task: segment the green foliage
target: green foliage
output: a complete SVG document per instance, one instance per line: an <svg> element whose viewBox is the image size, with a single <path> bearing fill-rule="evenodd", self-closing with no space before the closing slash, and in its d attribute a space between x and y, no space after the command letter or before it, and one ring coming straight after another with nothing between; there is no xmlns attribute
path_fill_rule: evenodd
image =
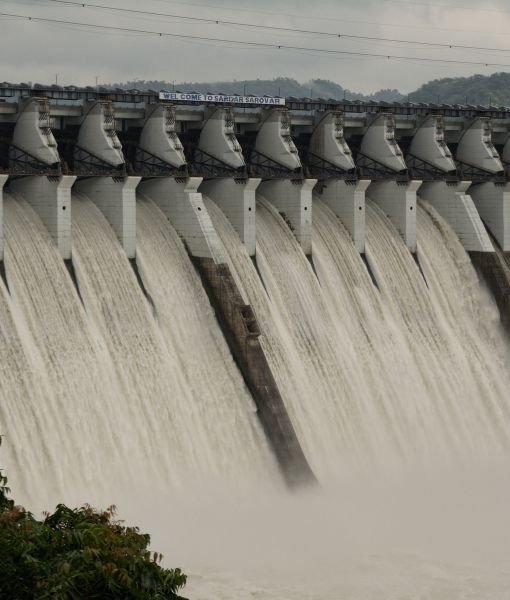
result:
<svg viewBox="0 0 510 600"><path fill-rule="evenodd" d="M415 92L409 95L409 99L413 102L463 104L482 105L486 106L490 103L496 106L510 106L510 73L501 72L489 76L477 75L469 77L447 78L437 79L424 84Z"/></svg>
<svg viewBox="0 0 510 600"><path fill-rule="evenodd" d="M43 521L36 520L33 515L8 498L7 480L0 471L0 597L12 600L106 600L110 599L135 600L175 600L179 598L176 592L186 584L186 576L178 569L165 569L160 566L162 556L147 550L150 540L148 535L139 533L138 528L125 526L114 518L114 506L105 511L97 511L87 505L77 509L71 509L63 505L58 505L54 513L46 515Z"/></svg>

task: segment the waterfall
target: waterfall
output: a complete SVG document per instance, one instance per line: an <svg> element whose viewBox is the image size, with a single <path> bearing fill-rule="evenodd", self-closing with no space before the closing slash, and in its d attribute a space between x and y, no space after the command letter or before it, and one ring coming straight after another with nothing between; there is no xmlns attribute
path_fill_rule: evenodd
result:
<svg viewBox="0 0 510 600"><path fill-rule="evenodd" d="M202 478L206 469L236 479L237 484L255 479L259 482L276 474L274 461L256 415L255 405L234 362L199 277L179 237L159 208L148 198L139 198L137 206L138 242L137 262L144 283L154 303L156 318L168 346L192 396L192 400L179 408L180 411L190 411L185 435L196 445L196 434L190 425L194 422L199 423L208 443L197 457L195 468L201 465Z"/></svg>
<svg viewBox="0 0 510 600"><path fill-rule="evenodd" d="M25 455L24 466L30 479L20 500L30 500L31 507L44 508L59 501L78 502L88 493L95 499L93 491L116 472L115 460L121 448L122 439L112 426L118 392L112 363L92 330L71 279L54 243L30 206L21 199L7 196L4 201L6 246L5 263L12 300L14 320L25 354L25 367L21 356L18 368L25 372L20 381L26 377L32 381L32 390L18 406L15 393L5 399L5 429L8 434L7 447L13 444ZM23 411L26 422L22 431L11 431L11 415ZM35 415L34 423L28 415Z"/></svg>

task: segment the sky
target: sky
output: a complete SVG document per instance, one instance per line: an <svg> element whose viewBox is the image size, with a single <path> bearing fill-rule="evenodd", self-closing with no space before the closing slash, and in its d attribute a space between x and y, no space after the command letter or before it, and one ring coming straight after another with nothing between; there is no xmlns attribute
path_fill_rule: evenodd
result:
<svg viewBox="0 0 510 600"><path fill-rule="evenodd" d="M95 85L96 79L103 84L139 79L184 82L200 82L288 77L304 82L317 78L332 80L353 91L368 93L384 88L396 88L406 94L431 79L510 71L510 4L504 1L444 0L292 0L217 0L90 0L96 7L84 7L46 0L0 0L0 13L125 28L228 40L220 42L89 28L76 25L41 22L9 16L0 16L0 49L2 60L0 80L18 82L58 83L62 85ZM403 60L320 52L316 49L400 56ZM421 46L417 41L489 48L482 50ZM186 16L233 21L240 24L230 25L190 21L180 18ZM295 50L240 45L231 41L259 43L306 48ZM306 30L316 33L305 33L249 28L246 24ZM483 63L479 65L423 62L418 57ZM169 14L174 16L120 13L113 7ZM366 40L320 35L324 33L377 37L385 40ZM498 63L503 66L485 66L485 63ZM391 42L386 39L409 41Z"/></svg>

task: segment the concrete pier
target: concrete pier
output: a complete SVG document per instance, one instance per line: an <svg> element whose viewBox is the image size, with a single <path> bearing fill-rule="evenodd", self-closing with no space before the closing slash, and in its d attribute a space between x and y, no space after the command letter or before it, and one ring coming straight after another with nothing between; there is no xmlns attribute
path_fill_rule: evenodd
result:
<svg viewBox="0 0 510 600"><path fill-rule="evenodd" d="M424 182L419 191L419 196L428 201L449 224L457 234L465 249L470 252L493 252L493 247L486 230L481 220L472 198L466 192L471 183L467 182L449 183L441 181Z"/></svg>
<svg viewBox="0 0 510 600"><path fill-rule="evenodd" d="M399 181L376 181L371 183L367 191L367 197L375 201L390 219L401 235L406 245L412 253L416 253L416 213L417 191L420 187L422 183L421 181L397 182Z"/></svg>
<svg viewBox="0 0 510 600"><path fill-rule="evenodd" d="M75 186L75 191L84 194L100 209L115 232L128 258L135 258L136 254L136 189L141 179L137 177L114 178L110 177L93 177L79 180Z"/></svg>
<svg viewBox="0 0 510 600"><path fill-rule="evenodd" d="M371 182L367 180L349 181L337 179L328 179L320 182L315 191L314 195L326 204L339 218L350 234L358 252L364 253L365 249L365 194Z"/></svg>
<svg viewBox="0 0 510 600"><path fill-rule="evenodd" d="M48 230L64 260L70 259L72 246L71 229L71 188L77 178L73 176L48 177L44 176L31 176L13 180L9 185L14 195L19 195L30 204Z"/></svg>
<svg viewBox="0 0 510 600"><path fill-rule="evenodd" d="M200 192L209 197L219 206L234 228L251 256L255 256L256 248L256 191L261 181L259 178L238 179L230 178L221 178L204 181L200 187Z"/></svg>
<svg viewBox="0 0 510 600"><path fill-rule="evenodd" d="M293 232L304 253L309 256L312 252L312 191L317 183L316 179L293 180L288 179L263 180L258 189L258 194L273 204L289 225Z"/></svg>
<svg viewBox="0 0 510 600"><path fill-rule="evenodd" d="M139 186L138 192L154 201L170 221L185 244L191 256L195 257L212 259L220 264L226 261L226 254L224 248L215 231L198 188L202 182L202 178L192 177L184 180L177 180L173 178L159 178L143 180Z"/></svg>
<svg viewBox="0 0 510 600"><path fill-rule="evenodd" d="M416 192L422 181L410 181L407 175L407 167L402 152L395 138L395 121L392 114L381 113L374 116L368 124L360 146L357 162L363 174L374 179L366 192L366 196L379 205L398 230L407 246L412 253L416 252Z"/></svg>
<svg viewBox="0 0 510 600"><path fill-rule="evenodd" d="M481 182L473 184L469 189L469 194L472 198L479 214L483 221L498 243L501 249L506 252L510 251L510 183Z"/></svg>
<svg viewBox="0 0 510 600"><path fill-rule="evenodd" d="M314 129L311 136L307 160L307 167L310 173L319 180L313 195L323 201L336 215L342 222L350 234L358 251L363 254L365 247L365 193L371 181L366 180L358 180L356 173L356 166L350 149L344 137L344 117L340 112L329 111L324 114L317 115Z"/></svg>

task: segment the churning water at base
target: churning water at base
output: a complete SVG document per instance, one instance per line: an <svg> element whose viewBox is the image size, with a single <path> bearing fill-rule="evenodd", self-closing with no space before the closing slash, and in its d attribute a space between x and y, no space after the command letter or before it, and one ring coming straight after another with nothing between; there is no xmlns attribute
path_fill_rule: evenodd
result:
<svg viewBox="0 0 510 600"><path fill-rule="evenodd" d="M282 217L264 199L258 203L256 268L226 218L210 200L205 200L246 300L252 304L263 331L262 344L303 447L323 489L295 496L282 492L273 460L254 413L253 404L228 351L200 282L174 230L150 199L138 201L139 273L153 304L148 302L110 226L89 198L73 198L73 259L82 302L51 239L30 207L21 200L6 197L6 267L11 296L0 283L0 419L8 438L2 450L17 496L34 508L58 502L118 504L122 517L147 529L169 565L179 565L192 576L185 594L194 600L276 600L475 599L500 600L510 596L509 552L510 494L507 472L509 430L509 352L492 299L486 294L455 234L425 203L418 210L418 258L423 274L392 225L377 207L368 202L366 259L377 287L339 220L318 199L314 200L313 269Z"/></svg>

